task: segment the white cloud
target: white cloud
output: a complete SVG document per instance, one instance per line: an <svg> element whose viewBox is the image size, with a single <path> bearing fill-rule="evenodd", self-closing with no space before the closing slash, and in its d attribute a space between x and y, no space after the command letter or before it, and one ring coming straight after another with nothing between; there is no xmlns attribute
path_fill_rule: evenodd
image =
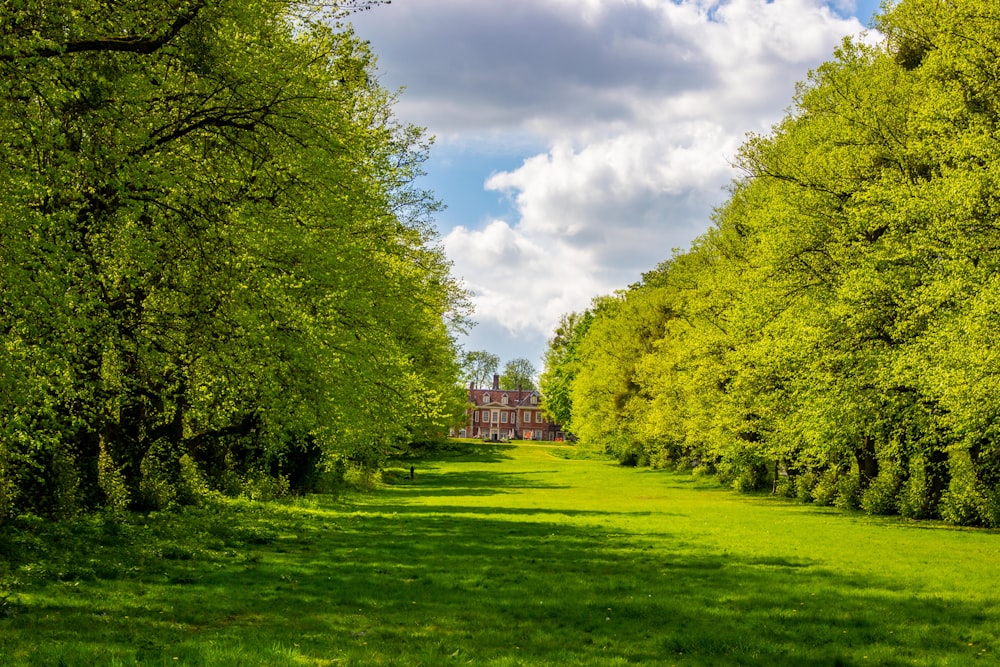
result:
<svg viewBox="0 0 1000 667"><path fill-rule="evenodd" d="M519 168L494 173L482 187L509 195L516 213L508 220L490 220L478 229L468 224L444 233L444 243L458 273L473 290L478 320L523 336L547 335L562 313L587 307L592 297L624 287L708 227L712 207L724 201L723 186L735 175L729 167L747 132L767 131L790 105L795 83L829 56L845 35L857 35L864 28L858 20L841 18L819 0L396 0L371 27L373 44L387 79L407 87L397 111L402 118L425 126L447 144L546 145L547 150L526 155ZM366 37L364 20L358 30Z"/></svg>
<svg viewBox="0 0 1000 667"><path fill-rule="evenodd" d="M579 303L586 303L604 286L590 275L588 268L593 265L592 252L588 247L563 242L556 238L534 236L519 232L504 221L494 220L481 230L471 230L461 227L454 228L444 239L445 250L454 263L455 272L462 275L466 286L473 294L477 308L477 319L493 320L512 334L527 330L537 333L548 333L549 324Z"/></svg>

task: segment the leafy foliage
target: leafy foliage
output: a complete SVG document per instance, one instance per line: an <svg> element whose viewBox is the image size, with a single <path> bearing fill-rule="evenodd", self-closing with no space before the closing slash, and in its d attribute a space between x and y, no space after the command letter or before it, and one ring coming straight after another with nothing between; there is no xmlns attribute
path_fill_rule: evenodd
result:
<svg viewBox="0 0 1000 667"><path fill-rule="evenodd" d="M1000 216L1000 83L996 55L1000 48L1000 14L976 1L903 0L887 8L878 25L886 40L873 46L848 40L799 87L788 116L767 135L750 136L736 160L743 172L707 233L625 291L595 300L587 326L569 348L563 335L552 340L542 378L553 386L556 405L582 444L606 449L624 463L709 468L740 490L770 488L811 502L967 524L998 526L992 506L1000 488L997 314L1000 304L998 220Z"/></svg>
<svg viewBox="0 0 1000 667"><path fill-rule="evenodd" d="M507 390L531 390L535 389L535 377L538 373L530 360L523 358L516 358L507 362L504 366L503 373L500 374L499 380L500 388Z"/></svg>
<svg viewBox="0 0 1000 667"><path fill-rule="evenodd" d="M462 358L462 376L464 381L475 387L487 387L493 376L498 370L500 361L498 356L485 350L474 350L463 353Z"/></svg>
<svg viewBox="0 0 1000 667"><path fill-rule="evenodd" d="M452 332L466 306L429 224L438 203L412 185L429 146L419 129L399 124L392 116L393 96L376 85L373 54L336 18L370 3L352 3L325 13L288 1L175 0L157 4L85 2L58 8L39 2L20 3L0 17L0 208L3 226L0 281L0 518L22 509L58 516L88 506L157 506L177 497L190 461L215 485L232 472L241 478L286 474L297 451L301 465L316 467L344 458L373 467L402 442L446 429L462 402L454 389L458 371Z"/></svg>

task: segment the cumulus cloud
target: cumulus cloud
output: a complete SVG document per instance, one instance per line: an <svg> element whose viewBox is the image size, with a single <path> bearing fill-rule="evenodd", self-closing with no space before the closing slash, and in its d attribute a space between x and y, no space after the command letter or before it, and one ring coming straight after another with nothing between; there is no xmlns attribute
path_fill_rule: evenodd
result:
<svg viewBox="0 0 1000 667"><path fill-rule="evenodd" d="M707 228L713 206L723 203L725 184L735 176L730 166L747 132L766 132L790 104L796 82L828 57L845 36L863 32L860 21L842 16L819 0L397 0L369 24L370 11L359 24L359 34L371 37L385 77L406 88L396 112L404 119L425 126L444 143L546 147L525 156L518 167L491 174L482 187L510 198L514 213L509 219L491 219L443 231L445 249L474 295L478 319L516 335L544 336L565 312L586 308L593 297L624 287Z"/></svg>
<svg viewBox="0 0 1000 667"><path fill-rule="evenodd" d="M478 231L458 226L446 236L444 242L445 250L454 263L456 272L463 276L466 286L473 294L481 318L486 314L513 335L527 329L539 329L539 322L550 323L580 303L587 303L604 285L589 273L594 263L592 249L583 245L568 243L557 238L539 237L523 233L501 220L494 220Z"/></svg>

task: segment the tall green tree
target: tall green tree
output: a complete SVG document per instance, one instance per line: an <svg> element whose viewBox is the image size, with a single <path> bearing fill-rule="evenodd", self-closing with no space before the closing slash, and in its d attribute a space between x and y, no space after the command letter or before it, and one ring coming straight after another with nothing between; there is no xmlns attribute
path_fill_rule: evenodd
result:
<svg viewBox="0 0 1000 667"><path fill-rule="evenodd" d="M531 390L535 389L535 379L537 371L531 361L525 358L515 358L506 363L499 379L501 389L512 390L522 389L525 390Z"/></svg>
<svg viewBox="0 0 1000 667"><path fill-rule="evenodd" d="M733 184L730 199L716 212L713 228L643 281L594 306L593 322L575 348L574 373L570 380L571 425L583 442L603 447L625 460L706 466L741 488L779 487L804 499L914 517L941 517L957 523L1000 525L1000 458L995 442L999 414L994 373L998 254L998 83L996 54L1000 48L1000 13L974 0L901 0L877 20L885 40L872 46L848 40L800 85L788 116L768 134L749 138L737 160L746 175Z"/></svg>
<svg viewBox="0 0 1000 667"><path fill-rule="evenodd" d="M101 502L135 506L176 485L186 456L208 473L258 466L269 469L294 449L313 449L324 462L343 457L373 466L421 423L420 430L443 430L454 410L457 373L453 329L465 305L429 223L437 202L412 185L429 146L418 129L397 123L392 114L393 96L376 85L373 54L338 20L359 2L317 13L316 6L282 1L174 0L158 4L85 2L63 7L25 2L0 16L0 193L3 257L0 267L0 368L4 368L0 415L0 471L4 506L56 513Z"/></svg>
<svg viewBox="0 0 1000 667"><path fill-rule="evenodd" d="M596 298L591 309L593 317L575 351L579 361L570 394L573 416L567 427L578 437L581 446L605 450L620 460L631 464L648 462L648 450L638 431L639 417L645 413L650 396L638 381L641 362L663 336L664 328L671 315L669 308L663 308L661 278L663 273L662 269L645 274L644 281L614 295Z"/></svg>
<svg viewBox="0 0 1000 667"><path fill-rule="evenodd" d="M553 333L553 337L549 340L544 358L544 367L539 380L540 390L543 396L543 407L549 419L567 428L573 416L571 388L579 368L579 358L576 349L580 342L584 338L593 319L593 314L588 310L581 314L576 312L563 315Z"/></svg>
<svg viewBox="0 0 1000 667"><path fill-rule="evenodd" d="M498 356L484 350L466 351L462 356L462 376L466 383L470 383L476 387L489 387L493 377L497 373L500 361Z"/></svg>

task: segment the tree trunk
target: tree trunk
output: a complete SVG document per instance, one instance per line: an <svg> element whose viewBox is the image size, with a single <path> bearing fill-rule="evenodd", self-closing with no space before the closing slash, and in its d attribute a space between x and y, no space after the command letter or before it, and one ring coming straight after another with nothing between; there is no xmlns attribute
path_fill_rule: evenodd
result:
<svg viewBox="0 0 1000 667"><path fill-rule="evenodd" d="M871 435L866 435L862 439L860 448L855 450L855 455L858 466L860 478L860 489L866 489L877 476L879 471L879 466L875 448L875 440Z"/></svg>

